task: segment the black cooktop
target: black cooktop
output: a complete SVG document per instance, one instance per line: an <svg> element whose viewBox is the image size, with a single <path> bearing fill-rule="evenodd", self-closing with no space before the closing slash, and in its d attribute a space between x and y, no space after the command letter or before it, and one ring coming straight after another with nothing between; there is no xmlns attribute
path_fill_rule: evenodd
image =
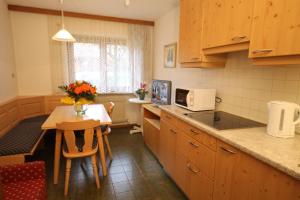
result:
<svg viewBox="0 0 300 200"><path fill-rule="evenodd" d="M195 120L203 123L219 130L236 129L244 128L261 127L266 126L265 124L261 123L248 119L228 113L220 111L200 111L202 112L187 113L185 114L186 116Z"/></svg>

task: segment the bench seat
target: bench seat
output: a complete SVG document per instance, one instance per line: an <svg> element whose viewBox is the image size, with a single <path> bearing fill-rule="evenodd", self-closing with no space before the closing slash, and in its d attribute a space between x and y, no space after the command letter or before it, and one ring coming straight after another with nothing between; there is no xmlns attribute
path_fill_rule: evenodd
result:
<svg viewBox="0 0 300 200"><path fill-rule="evenodd" d="M30 155L32 154L32 151L39 141L43 135L43 131L41 130L41 126L48 116L46 115L44 116L40 116L27 119L23 120L15 127L8 132L2 137L0 139L0 156L6 156L19 154Z"/></svg>

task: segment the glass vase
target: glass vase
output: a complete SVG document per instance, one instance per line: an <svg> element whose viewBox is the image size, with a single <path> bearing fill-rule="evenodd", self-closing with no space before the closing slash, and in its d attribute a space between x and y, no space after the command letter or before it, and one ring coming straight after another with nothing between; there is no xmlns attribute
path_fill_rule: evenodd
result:
<svg viewBox="0 0 300 200"><path fill-rule="evenodd" d="M75 103L74 105L74 109L77 116L81 116L85 114L86 110L85 105L79 103Z"/></svg>

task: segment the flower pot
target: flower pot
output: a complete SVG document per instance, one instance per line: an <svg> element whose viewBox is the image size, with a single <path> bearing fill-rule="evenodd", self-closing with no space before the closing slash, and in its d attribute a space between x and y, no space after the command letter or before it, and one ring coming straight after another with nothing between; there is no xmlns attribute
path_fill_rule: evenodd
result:
<svg viewBox="0 0 300 200"><path fill-rule="evenodd" d="M139 94L139 100L144 100L145 98L145 94L143 93L144 94Z"/></svg>

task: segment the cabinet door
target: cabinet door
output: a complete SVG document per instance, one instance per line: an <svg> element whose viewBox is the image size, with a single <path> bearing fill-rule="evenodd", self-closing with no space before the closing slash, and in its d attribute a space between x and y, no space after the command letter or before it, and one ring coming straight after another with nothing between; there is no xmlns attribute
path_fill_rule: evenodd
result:
<svg viewBox="0 0 300 200"><path fill-rule="evenodd" d="M167 144L167 150L166 148L167 156L166 169L171 177L174 177L176 168L175 166L176 164L176 144L178 132L178 129L174 128L175 127L170 127L168 131Z"/></svg>
<svg viewBox="0 0 300 200"><path fill-rule="evenodd" d="M179 154L176 154L176 159L175 170L174 179L176 183L187 196L189 193L189 178L188 180L189 173L187 169L187 165L188 161L187 158Z"/></svg>
<svg viewBox="0 0 300 200"><path fill-rule="evenodd" d="M170 127L164 120L161 120L160 138L159 140L160 142L160 155L159 159L161 164L165 167L167 163L168 152L167 151L167 140L168 134Z"/></svg>
<svg viewBox="0 0 300 200"><path fill-rule="evenodd" d="M212 200L213 196L213 182L200 171L202 170L199 169L191 163L188 163L187 168L189 171L189 198L192 200Z"/></svg>
<svg viewBox="0 0 300 200"><path fill-rule="evenodd" d="M300 0L256 0L255 3L254 16L252 32L250 46L249 56L253 58L258 57L286 56L287 55L300 55L300 19L299 15L300 11Z"/></svg>
<svg viewBox="0 0 300 200"><path fill-rule="evenodd" d="M169 174L172 178L173 177L175 173L176 153L176 143L177 139L178 129L173 127L164 121L162 119L161 124L160 144L160 148L161 162L165 169Z"/></svg>
<svg viewBox="0 0 300 200"><path fill-rule="evenodd" d="M202 25L202 0L180 0L180 28L179 49L180 47L179 54L179 63L191 63L200 62L201 60L202 49L201 47Z"/></svg>
<svg viewBox="0 0 300 200"><path fill-rule="evenodd" d="M284 199L295 200L300 198L300 182L264 163L248 155L241 153L240 158L239 165L235 172L234 176L234 180L232 185L232 189L231 200L239 200L241 199L246 200L258 199L269 200L282 200Z"/></svg>
<svg viewBox="0 0 300 200"><path fill-rule="evenodd" d="M204 36L204 48L209 48L222 46L236 44L240 43L249 42L251 30L253 7L253 0L208 0L205 5L204 26L203 32Z"/></svg>
<svg viewBox="0 0 300 200"><path fill-rule="evenodd" d="M216 158L215 175L214 192L213 199L216 200L231 200L231 191L233 179L233 176L235 172L235 170L238 164L240 155L238 151L230 146L225 144L221 142L218 142Z"/></svg>
<svg viewBox="0 0 300 200"><path fill-rule="evenodd" d="M151 143L151 135L149 131L148 132L149 128L149 122L148 124L146 120L143 120L143 124L144 130L143 135L144 139L144 143L149 147Z"/></svg>

